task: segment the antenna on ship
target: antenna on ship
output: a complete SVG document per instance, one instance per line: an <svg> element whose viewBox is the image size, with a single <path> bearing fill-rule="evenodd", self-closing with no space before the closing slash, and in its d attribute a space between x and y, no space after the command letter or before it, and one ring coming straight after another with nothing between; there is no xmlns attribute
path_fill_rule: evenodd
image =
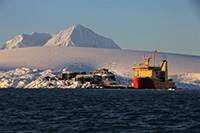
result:
<svg viewBox="0 0 200 133"><path fill-rule="evenodd" d="M155 67L155 54L157 53L156 49L155 51L152 51L153 55L153 67Z"/></svg>

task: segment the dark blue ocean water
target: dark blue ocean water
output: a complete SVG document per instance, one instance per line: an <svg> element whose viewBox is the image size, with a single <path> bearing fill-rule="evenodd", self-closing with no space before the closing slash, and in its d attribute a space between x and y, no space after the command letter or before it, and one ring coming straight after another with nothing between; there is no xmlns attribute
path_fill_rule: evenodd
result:
<svg viewBox="0 0 200 133"><path fill-rule="evenodd" d="M180 90L176 91L158 90L118 90L98 89L94 90L90 89L0 89L0 133L9 132L200 132L200 90Z"/></svg>

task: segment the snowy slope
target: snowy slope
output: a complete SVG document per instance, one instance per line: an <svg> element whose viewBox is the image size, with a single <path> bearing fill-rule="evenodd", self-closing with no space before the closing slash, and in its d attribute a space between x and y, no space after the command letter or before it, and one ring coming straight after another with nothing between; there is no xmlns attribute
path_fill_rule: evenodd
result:
<svg viewBox="0 0 200 133"><path fill-rule="evenodd" d="M176 83L177 88L189 88L196 89L200 89L200 73L186 73L182 74L179 74L174 76L174 80Z"/></svg>
<svg viewBox="0 0 200 133"><path fill-rule="evenodd" d="M49 40L48 41L45 45L46 46L60 46L77 47L85 47L106 48L117 49L121 49L118 45L114 43L115 42L108 38L106 38L95 33L91 30L82 26L82 25L79 24L77 25L72 26L67 29L61 31Z"/></svg>
<svg viewBox="0 0 200 133"><path fill-rule="evenodd" d="M150 56L150 52L141 51L125 50L109 49L97 48L99 49L94 48L72 47L28 47L24 48L5 50L0 50L0 70L8 69L8 70L25 67L32 68L36 68L41 70L52 69L59 69L67 67L73 71L84 71L88 72L96 68L107 68L119 75L127 77L131 77L135 74L132 70L133 65L138 65L139 63L143 63L142 55ZM156 64L160 64L161 59L165 59L168 61L168 65L169 74L195 73L200 73L200 56L194 56L174 54L160 53L158 52L156 55Z"/></svg>
<svg viewBox="0 0 200 133"><path fill-rule="evenodd" d="M22 34L17 36L10 40L5 43L4 48L7 49L17 48L24 47L42 46L52 37L52 35L44 33L38 34L40 33L34 32L30 34Z"/></svg>

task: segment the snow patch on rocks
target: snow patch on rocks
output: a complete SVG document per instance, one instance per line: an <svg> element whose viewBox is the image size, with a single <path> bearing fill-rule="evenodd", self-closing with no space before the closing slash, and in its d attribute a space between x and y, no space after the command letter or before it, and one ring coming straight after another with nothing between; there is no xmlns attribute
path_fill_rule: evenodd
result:
<svg viewBox="0 0 200 133"><path fill-rule="evenodd" d="M23 68L18 68L14 70L4 71L0 71L0 88L84 88L82 89L91 88L100 88L100 87L96 85L86 84L82 84L78 82L74 82L73 84L69 85L67 81L63 80L58 80L58 77L60 77L62 71L60 70L52 70L48 69L43 71L37 69ZM187 73L183 74L178 74L173 77L175 83L177 87L177 89L200 89L200 73ZM122 84L127 84L128 79L130 81L129 84L131 84L131 77L125 77L118 75L116 76L117 82L118 82ZM46 77L51 77L51 80L46 79Z"/></svg>

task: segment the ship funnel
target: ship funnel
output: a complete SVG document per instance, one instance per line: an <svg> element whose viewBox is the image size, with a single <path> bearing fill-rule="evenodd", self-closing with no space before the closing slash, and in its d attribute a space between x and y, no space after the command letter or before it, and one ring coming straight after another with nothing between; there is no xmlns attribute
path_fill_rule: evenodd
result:
<svg viewBox="0 0 200 133"><path fill-rule="evenodd" d="M167 62L168 61L164 60L162 61L161 62L161 67L160 65L161 69L161 72L163 72L165 79L166 82L168 79L168 75Z"/></svg>

